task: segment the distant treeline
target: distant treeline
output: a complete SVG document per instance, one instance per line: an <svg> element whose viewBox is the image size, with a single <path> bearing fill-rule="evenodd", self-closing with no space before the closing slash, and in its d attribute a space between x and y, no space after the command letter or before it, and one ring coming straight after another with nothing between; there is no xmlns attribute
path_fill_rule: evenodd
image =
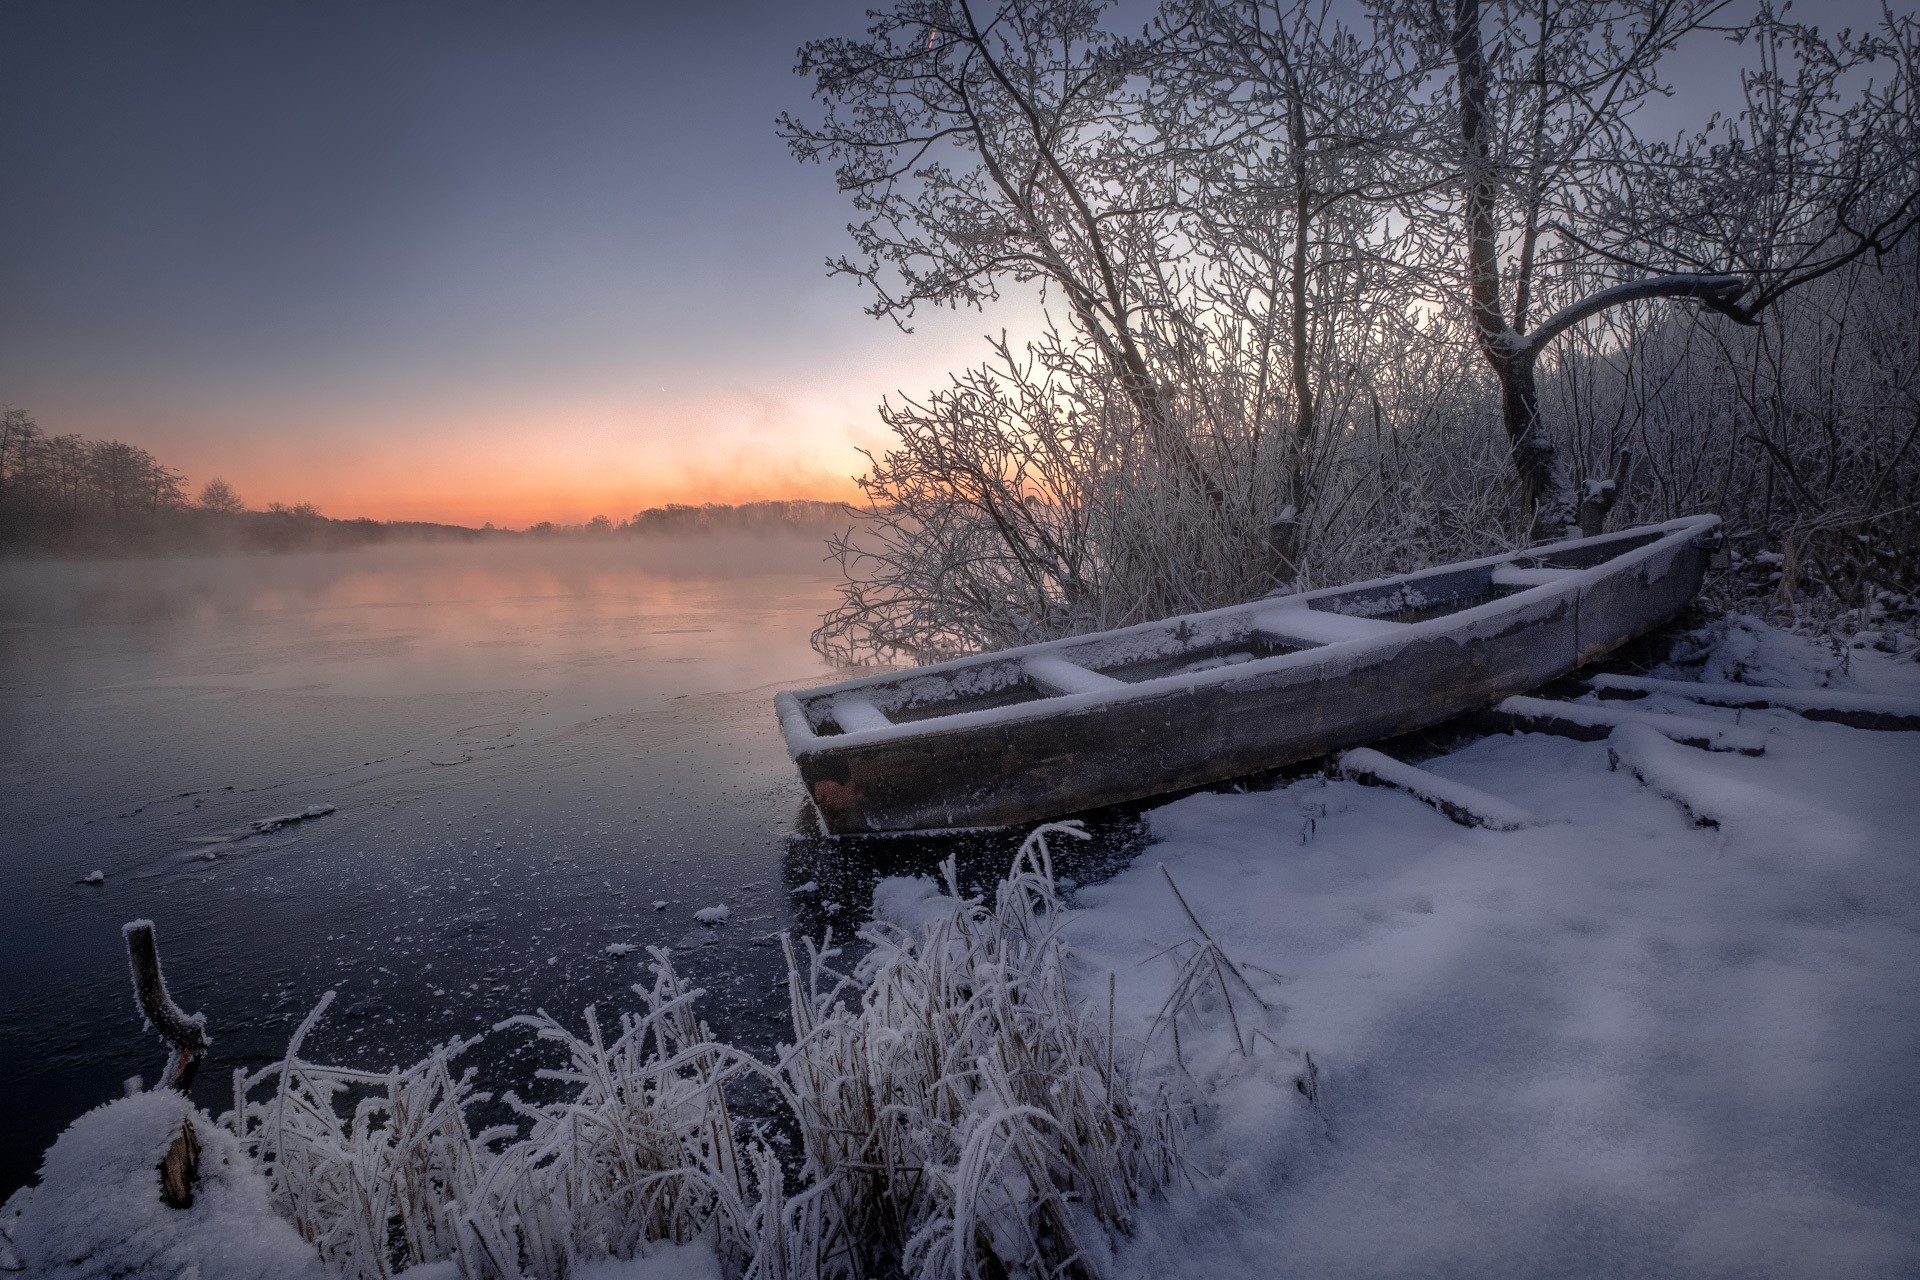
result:
<svg viewBox="0 0 1920 1280"><path fill-rule="evenodd" d="M411 521L328 518L313 503L270 503L265 510L251 510L226 481L215 476L190 495L187 478L142 448L115 440L89 440L76 434L48 435L25 410L0 411L0 553L93 556L345 549L393 541L590 537L624 535L741 533L825 535L843 529L849 517L845 505L805 500L755 502L737 506L672 504L644 510L617 524L602 515L580 525L536 524L525 532Z"/></svg>
<svg viewBox="0 0 1920 1280"><path fill-rule="evenodd" d="M266 510L250 510L223 479L212 479L190 498L185 477L142 448L115 440L90 440L75 434L47 435L24 410L0 412L0 550L17 553L108 555L340 549L394 540L480 538L484 531L434 523L328 519L312 503L270 504Z"/></svg>
<svg viewBox="0 0 1920 1280"><path fill-rule="evenodd" d="M537 537L625 535L688 535L726 533L780 534L840 532L851 519L846 504L801 499L759 501L735 505L709 503L700 505L676 504L648 508L617 524L602 514L580 525L559 525L542 521L526 531Z"/></svg>

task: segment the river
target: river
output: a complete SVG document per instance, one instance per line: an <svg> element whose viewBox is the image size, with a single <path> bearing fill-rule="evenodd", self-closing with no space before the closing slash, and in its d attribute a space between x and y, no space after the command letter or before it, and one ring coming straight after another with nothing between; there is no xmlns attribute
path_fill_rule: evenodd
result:
<svg viewBox="0 0 1920 1280"><path fill-rule="evenodd" d="M880 871L930 867L946 849L894 840L875 859L810 834L770 705L774 690L832 678L807 636L835 592L817 542L611 539L601 544L404 545L333 554L72 563L0 562L0 876L0 1198L33 1176L41 1151L74 1115L118 1095L127 1076L156 1080L164 1055L131 1002L120 925L151 917L177 1003L206 1015L215 1044L194 1095L216 1114L229 1104L233 1068L270 1062L323 991L339 993L307 1056L375 1069L416 1059L438 1043L537 1007L574 1019L590 1001L618 1010L657 945L708 992L701 1009L722 1033L770 1045L784 1010L778 931L846 932ZM524 1033L508 1031L469 1054L492 1086L526 1088L533 1063ZM332 811L265 831L255 825L322 805ZM695 911L724 904L732 914L721 927L697 924Z"/></svg>

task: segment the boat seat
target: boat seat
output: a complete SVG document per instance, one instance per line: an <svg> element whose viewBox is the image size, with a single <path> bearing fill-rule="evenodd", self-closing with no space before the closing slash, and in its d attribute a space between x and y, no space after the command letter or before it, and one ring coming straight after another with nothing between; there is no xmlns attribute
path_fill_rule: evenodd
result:
<svg viewBox="0 0 1920 1280"><path fill-rule="evenodd" d="M894 723L870 699L856 692L845 692L834 697L830 704L833 717L843 733L852 733L889 727Z"/></svg>
<svg viewBox="0 0 1920 1280"><path fill-rule="evenodd" d="M1125 682L1058 657L1036 654L1023 659L1022 665L1029 679L1059 694L1075 694L1101 692L1128 686Z"/></svg>
<svg viewBox="0 0 1920 1280"><path fill-rule="evenodd" d="M1255 629L1277 639L1322 644L1378 639L1397 633L1409 625L1388 620L1339 614L1315 609L1302 605L1278 607L1264 611L1252 618Z"/></svg>
<svg viewBox="0 0 1920 1280"><path fill-rule="evenodd" d="M1554 584L1581 572L1573 569L1546 567L1522 567L1508 562L1493 567L1491 581L1494 586L1528 588Z"/></svg>

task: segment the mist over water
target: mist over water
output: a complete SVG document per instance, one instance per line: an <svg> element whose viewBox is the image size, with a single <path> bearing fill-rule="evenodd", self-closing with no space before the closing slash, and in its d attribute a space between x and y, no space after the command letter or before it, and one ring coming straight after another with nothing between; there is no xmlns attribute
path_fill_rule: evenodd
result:
<svg viewBox="0 0 1920 1280"><path fill-rule="evenodd" d="M809 855L794 829L803 799L770 710L773 691L833 675L806 640L834 590L818 541L717 537L586 543L385 546L338 554L68 563L0 562L0 969L8 976L0 1008L0 1195L31 1177L41 1151L75 1114L119 1095L126 1076L157 1077L162 1048L140 1025L126 982L121 923L152 917L177 1002L207 1013L215 1044L195 1096L216 1113L230 1104L231 1069L270 1061L323 990L340 996L312 1043L317 1056L374 1069L419 1057L436 1043L540 1006L573 1020L593 1000L612 1016L644 973L647 945L676 947L676 963L709 991L702 1008L716 1024L775 1026L779 929L834 923L828 896L792 893ZM492 1077L524 1067L525 1036L494 1035L471 1059ZM253 824L320 805L334 811L266 832ZM701 928L692 913L724 902L733 914L725 927Z"/></svg>

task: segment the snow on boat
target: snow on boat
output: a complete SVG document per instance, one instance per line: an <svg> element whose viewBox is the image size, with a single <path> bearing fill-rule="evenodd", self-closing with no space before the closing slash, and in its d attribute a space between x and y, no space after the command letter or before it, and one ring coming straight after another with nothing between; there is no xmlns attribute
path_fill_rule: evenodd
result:
<svg viewBox="0 0 1920 1280"><path fill-rule="evenodd" d="M1603 655L1677 615L1696 594L1720 537L1718 516L1698 516L1361 583L1282 597L776 695L775 704L788 747L825 828L836 834L1006 825L1211 784L1429 726L1537 687Z"/></svg>

